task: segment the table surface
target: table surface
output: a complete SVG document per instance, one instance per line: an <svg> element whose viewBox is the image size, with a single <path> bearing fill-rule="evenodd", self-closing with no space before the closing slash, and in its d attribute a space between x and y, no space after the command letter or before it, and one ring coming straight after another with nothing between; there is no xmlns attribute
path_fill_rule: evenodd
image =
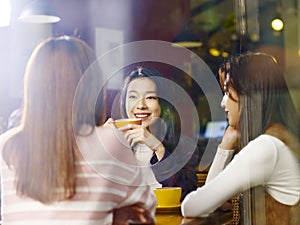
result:
<svg viewBox="0 0 300 225"><path fill-rule="evenodd" d="M156 225L216 225L225 224L229 222L232 218L232 212L230 211L226 212L220 211L219 210L213 213L209 216L204 218L183 218L180 212L180 208L176 210L170 211L160 211L158 210L156 214Z"/></svg>

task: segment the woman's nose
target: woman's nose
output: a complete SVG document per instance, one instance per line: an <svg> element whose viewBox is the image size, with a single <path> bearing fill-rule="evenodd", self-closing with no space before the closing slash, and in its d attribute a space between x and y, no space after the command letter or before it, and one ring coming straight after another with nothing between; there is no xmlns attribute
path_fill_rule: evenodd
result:
<svg viewBox="0 0 300 225"><path fill-rule="evenodd" d="M147 107L145 100L145 98L143 98L139 99L139 100L136 105L136 106L138 109L142 109Z"/></svg>
<svg viewBox="0 0 300 225"><path fill-rule="evenodd" d="M224 108L226 107L226 103L228 99L228 95L225 94L222 99L221 103L221 107Z"/></svg>

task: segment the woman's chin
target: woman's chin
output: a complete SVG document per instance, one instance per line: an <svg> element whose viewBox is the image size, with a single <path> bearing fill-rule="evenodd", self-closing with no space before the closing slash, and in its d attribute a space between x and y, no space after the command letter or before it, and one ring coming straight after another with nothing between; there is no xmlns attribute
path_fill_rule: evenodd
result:
<svg viewBox="0 0 300 225"><path fill-rule="evenodd" d="M143 127L148 127L156 123L157 121L157 119L149 118L145 120L142 120L142 123Z"/></svg>

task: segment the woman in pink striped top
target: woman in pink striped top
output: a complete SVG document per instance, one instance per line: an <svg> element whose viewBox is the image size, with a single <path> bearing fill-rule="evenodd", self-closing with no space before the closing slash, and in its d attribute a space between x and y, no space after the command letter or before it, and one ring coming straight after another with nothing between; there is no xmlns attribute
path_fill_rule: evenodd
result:
<svg viewBox="0 0 300 225"><path fill-rule="evenodd" d="M101 75L97 67L92 49L80 39L65 36L57 38L51 38L38 45L33 52L26 67L24 93L24 103L21 124L2 135L0 139L1 161L1 177L2 191L1 212L3 225L34 224L94 225L111 224L118 218L124 218L124 225L134 219L153 220L155 211L155 198L150 189L145 183L140 170L136 165L134 157L127 143L117 129L109 127L95 127L95 104L101 83ZM138 211L135 216L126 218L126 208L134 209L130 206L138 206Z"/></svg>

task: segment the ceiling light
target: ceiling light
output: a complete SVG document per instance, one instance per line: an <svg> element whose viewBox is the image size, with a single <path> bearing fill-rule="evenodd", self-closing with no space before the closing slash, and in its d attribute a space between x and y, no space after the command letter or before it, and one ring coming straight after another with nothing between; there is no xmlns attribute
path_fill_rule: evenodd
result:
<svg viewBox="0 0 300 225"><path fill-rule="evenodd" d="M24 22L33 23L56 23L60 21L60 18L52 8L48 1L44 0L35 0L33 1L32 1L28 4L25 7L22 11L20 16L18 19Z"/></svg>
<svg viewBox="0 0 300 225"><path fill-rule="evenodd" d="M178 46L188 48L197 48L202 46L203 44L200 39L201 39L200 35L198 35L192 30L191 29L187 21L184 23L182 31L174 38L173 43L174 46Z"/></svg>
<svg viewBox="0 0 300 225"><path fill-rule="evenodd" d="M277 18L273 19L271 22L271 26L273 30L277 31L281 31L283 29L284 25L283 21L281 20L283 19Z"/></svg>

